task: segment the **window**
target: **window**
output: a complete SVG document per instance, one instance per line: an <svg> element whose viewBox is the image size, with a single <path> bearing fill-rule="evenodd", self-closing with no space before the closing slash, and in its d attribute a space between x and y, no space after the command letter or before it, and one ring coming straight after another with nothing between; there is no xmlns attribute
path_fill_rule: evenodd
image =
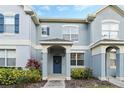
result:
<svg viewBox="0 0 124 93"><path fill-rule="evenodd" d="M74 41L78 41L78 36L79 30L77 26L64 26L63 33L63 39L68 40Z"/></svg>
<svg viewBox="0 0 124 93"><path fill-rule="evenodd" d="M16 53L15 49L0 49L0 66L15 66L16 64Z"/></svg>
<svg viewBox="0 0 124 93"><path fill-rule="evenodd" d="M106 39L117 39L118 37L119 27L119 23L114 21L114 23L111 19L111 21L107 22L109 21L102 23L102 37Z"/></svg>
<svg viewBox="0 0 124 93"><path fill-rule="evenodd" d="M5 33L14 33L15 29L15 25L14 16L5 16L4 23L5 21L4 27Z"/></svg>
<svg viewBox="0 0 124 93"><path fill-rule="evenodd" d="M84 64L84 53L71 53L71 66L83 66Z"/></svg>
<svg viewBox="0 0 124 93"><path fill-rule="evenodd" d="M45 37L49 36L50 32L49 34L49 27L45 25L41 27L42 35L44 37Z"/></svg>
<svg viewBox="0 0 124 93"><path fill-rule="evenodd" d="M19 14L13 15L13 13L8 15L7 13L5 16L1 14L0 15L0 33L5 33L3 32L8 33L19 33Z"/></svg>

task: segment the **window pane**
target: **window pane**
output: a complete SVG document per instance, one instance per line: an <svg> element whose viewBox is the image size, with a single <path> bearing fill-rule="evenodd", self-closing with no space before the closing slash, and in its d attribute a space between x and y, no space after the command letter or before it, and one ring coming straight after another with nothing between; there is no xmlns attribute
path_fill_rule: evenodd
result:
<svg viewBox="0 0 124 93"><path fill-rule="evenodd" d="M0 66L5 66L5 58L0 58Z"/></svg>
<svg viewBox="0 0 124 93"><path fill-rule="evenodd" d="M76 53L71 53L71 65L76 66Z"/></svg>
<svg viewBox="0 0 124 93"><path fill-rule="evenodd" d="M16 58L7 58L7 66L15 66L16 60Z"/></svg>
<svg viewBox="0 0 124 93"><path fill-rule="evenodd" d="M76 53L71 53L71 60L76 60Z"/></svg>
<svg viewBox="0 0 124 93"><path fill-rule="evenodd" d="M76 60L71 60L71 64L72 66L76 66Z"/></svg>
<svg viewBox="0 0 124 93"><path fill-rule="evenodd" d="M78 30L79 31L77 27L71 27L70 30L71 30L71 34L78 34Z"/></svg>
<svg viewBox="0 0 124 93"><path fill-rule="evenodd" d="M0 58L5 58L5 51L6 50L2 49L0 51Z"/></svg>
<svg viewBox="0 0 124 93"><path fill-rule="evenodd" d="M5 24L15 24L14 20L14 16L5 16Z"/></svg>
<svg viewBox="0 0 124 93"><path fill-rule="evenodd" d="M80 66L84 65L84 54L82 53L77 53L77 65L79 66L80 64Z"/></svg>
<svg viewBox="0 0 124 93"><path fill-rule="evenodd" d="M68 40L70 40L70 34L63 34L63 39Z"/></svg>
<svg viewBox="0 0 124 93"><path fill-rule="evenodd" d="M102 37L105 38L109 38L109 31L107 32L108 31L103 31L102 33Z"/></svg>
<svg viewBox="0 0 124 93"><path fill-rule="evenodd" d="M118 36L118 32L110 32L110 38L116 39Z"/></svg>
<svg viewBox="0 0 124 93"><path fill-rule="evenodd" d="M83 66L84 64L84 60L77 60L77 65L79 66Z"/></svg>
<svg viewBox="0 0 124 93"><path fill-rule="evenodd" d="M110 30L114 31L118 31L119 29L119 24L112 23L110 26Z"/></svg>
<svg viewBox="0 0 124 93"><path fill-rule="evenodd" d="M102 24L102 30L109 30L109 24Z"/></svg>
<svg viewBox="0 0 124 93"><path fill-rule="evenodd" d="M84 60L84 54L82 53L77 53L77 60Z"/></svg>
<svg viewBox="0 0 124 93"><path fill-rule="evenodd" d="M5 24L4 28L6 33L14 33L15 29L15 25L11 24Z"/></svg>
<svg viewBox="0 0 124 93"><path fill-rule="evenodd" d="M71 34L71 40L74 41L78 41L78 34Z"/></svg>
<svg viewBox="0 0 124 93"><path fill-rule="evenodd" d="M9 49L11 50L7 50L7 58L16 58L16 51L13 49Z"/></svg>

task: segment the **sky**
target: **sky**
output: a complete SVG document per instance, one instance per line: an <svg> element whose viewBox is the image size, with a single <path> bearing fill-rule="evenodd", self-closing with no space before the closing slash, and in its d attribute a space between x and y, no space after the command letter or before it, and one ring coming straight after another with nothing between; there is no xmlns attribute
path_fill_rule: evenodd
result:
<svg viewBox="0 0 124 93"><path fill-rule="evenodd" d="M96 12L98 10L104 6L100 5L33 5L32 8L38 15L39 16L43 18L86 18L88 14L92 14ZM124 6L119 6L122 7L124 8Z"/></svg>

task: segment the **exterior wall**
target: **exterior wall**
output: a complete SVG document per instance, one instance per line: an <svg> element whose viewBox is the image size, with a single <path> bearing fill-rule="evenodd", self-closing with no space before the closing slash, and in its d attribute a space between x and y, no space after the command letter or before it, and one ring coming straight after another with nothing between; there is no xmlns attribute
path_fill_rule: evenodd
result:
<svg viewBox="0 0 124 93"><path fill-rule="evenodd" d="M93 43L101 39L102 35L101 36L102 27L101 29L102 20L104 20L111 19L120 21L119 30L120 30L119 33L119 39L124 40L123 33L124 35L123 27L124 21L124 17L119 14L113 10L109 7L105 9L99 13L96 17L91 23L90 30L91 28L91 40L90 38L91 42L92 43Z"/></svg>
<svg viewBox="0 0 124 93"><path fill-rule="evenodd" d="M79 26L79 42L74 44L75 45L80 45L84 46L88 45L89 40L88 37L88 33L87 28L88 30L87 24L83 24L79 23L81 24L77 23L41 23L41 25L48 25L46 26L50 27L50 35L47 37L42 37L41 34L41 29L40 31L41 27L39 26L38 26L37 30L38 28L37 35L37 43L38 45L38 41L41 40L55 38L61 38L62 40L63 37L62 32L63 34L62 30L63 32L63 25L75 25Z"/></svg>
<svg viewBox="0 0 124 93"><path fill-rule="evenodd" d="M92 58L92 63L93 75L96 77L100 77L101 75L101 54L95 54L97 55L93 55Z"/></svg>
<svg viewBox="0 0 124 93"><path fill-rule="evenodd" d="M16 56L17 54L16 61L16 66L19 67L25 67L28 59L30 59L30 47L28 46L16 46Z"/></svg>

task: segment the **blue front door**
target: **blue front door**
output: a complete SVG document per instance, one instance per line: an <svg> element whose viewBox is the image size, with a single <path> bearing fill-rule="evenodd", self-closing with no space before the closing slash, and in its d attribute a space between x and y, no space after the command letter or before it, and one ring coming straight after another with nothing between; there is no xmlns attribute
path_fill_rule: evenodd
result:
<svg viewBox="0 0 124 93"><path fill-rule="evenodd" d="M53 56L53 73L57 73L55 74L59 73L57 74L61 73L61 63L62 59L61 56Z"/></svg>

